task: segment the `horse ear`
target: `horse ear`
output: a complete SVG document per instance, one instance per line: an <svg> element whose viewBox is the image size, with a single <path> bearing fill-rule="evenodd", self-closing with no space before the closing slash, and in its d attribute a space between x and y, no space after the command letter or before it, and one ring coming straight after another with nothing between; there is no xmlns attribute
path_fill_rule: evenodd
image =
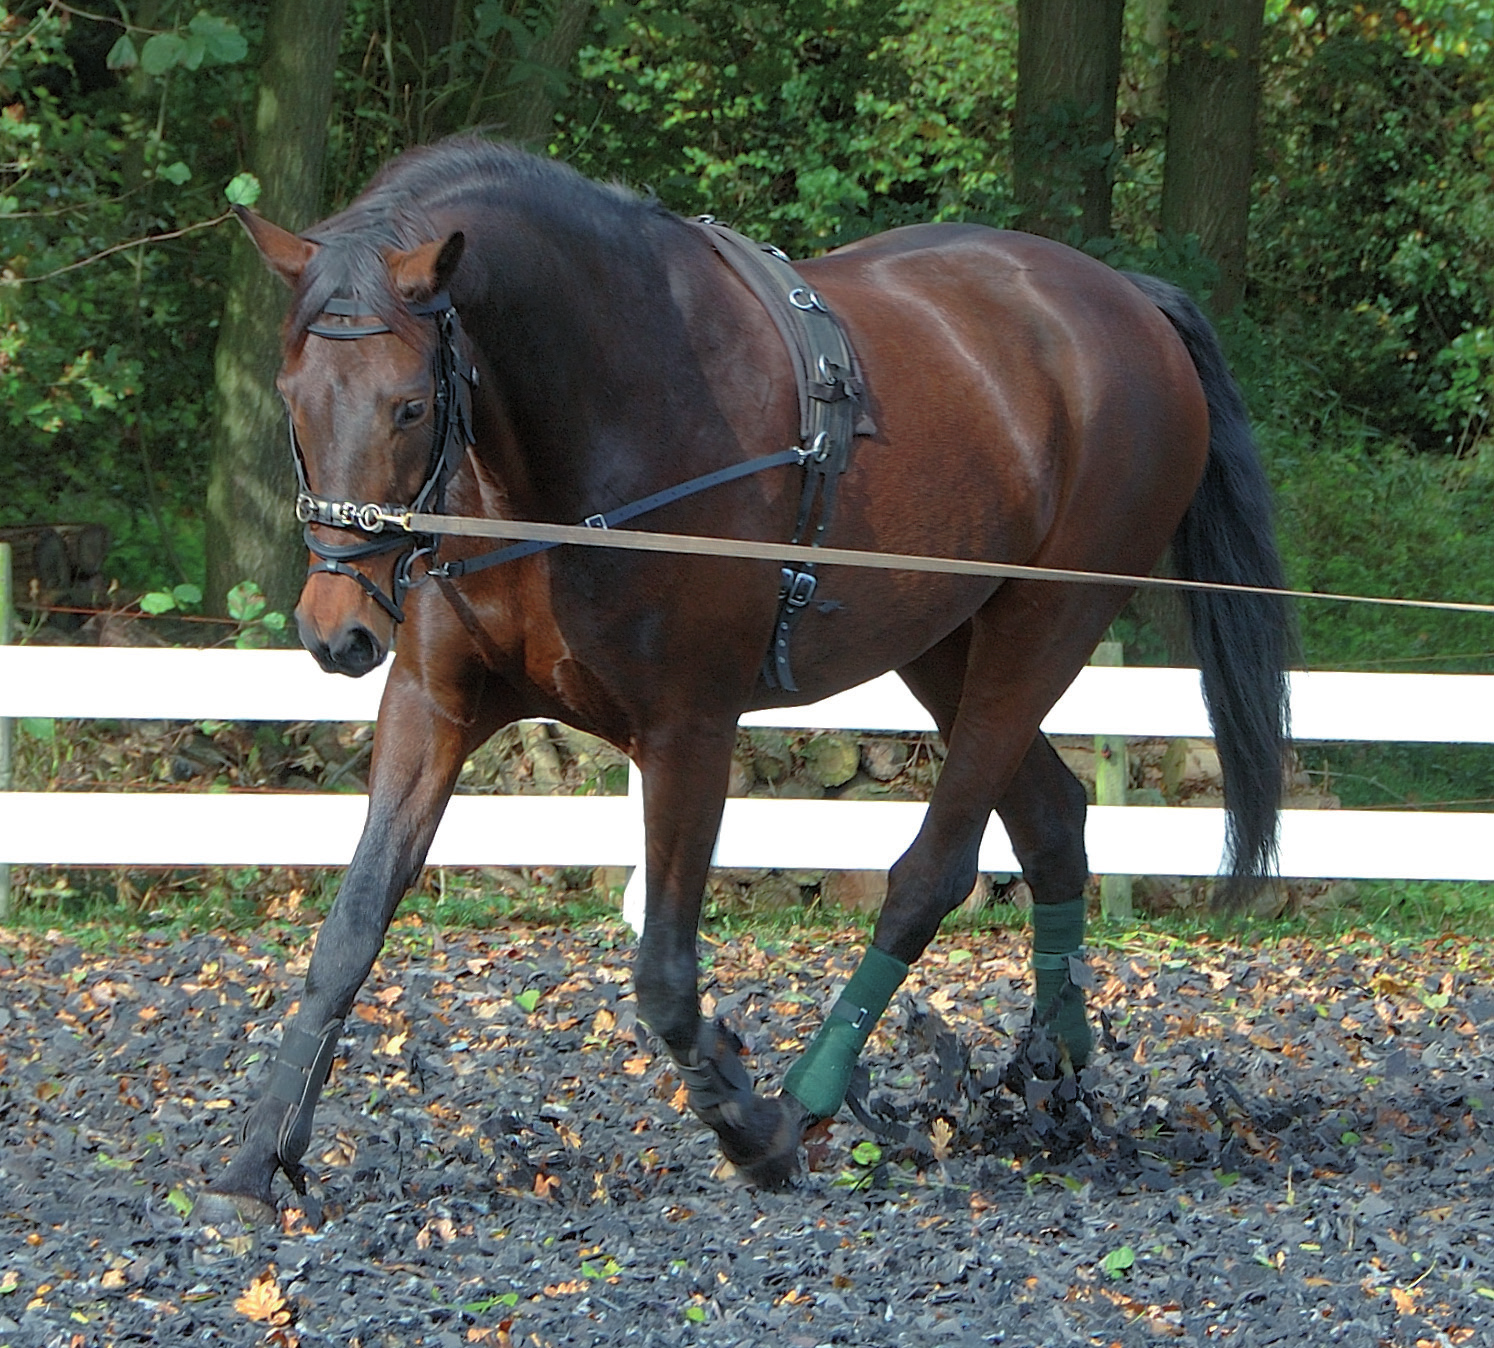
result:
<svg viewBox="0 0 1494 1348"><path fill-rule="evenodd" d="M398 292L407 302L425 300L445 289L461 258L465 247L465 235L457 230L445 239L432 242L410 250L391 254L388 259L391 277Z"/></svg>
<svg viewBox="0 0 1494 1348"><path fill-rule="evenodd" d="M293 287L297 283L305 266L316 251L316 246L260 216L243 206L235 205L230 207L245 229L268 268Z"/></svg>

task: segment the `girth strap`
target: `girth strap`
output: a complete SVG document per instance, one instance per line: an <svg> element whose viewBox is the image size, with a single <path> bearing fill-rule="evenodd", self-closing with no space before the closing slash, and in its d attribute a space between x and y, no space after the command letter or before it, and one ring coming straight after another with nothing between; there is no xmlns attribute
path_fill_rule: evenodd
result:
<svg viewBox="0 0 1494 1348"><path fill-rule="evenodd" d="M875 426L864 408L864 387L856 357L841 326L817 292L807 285L780 249L753 241L705 216L695 222L705 228L715 250L761 304L782 338L795 369L806 474L792 542L820 545L831 521L839 477L847 470L853 436L875 433ZM790 660L792 630L818 588L813 562L797 567L784 566L773 633L763 668L763 679L770 688L798 691Z"/></svg>

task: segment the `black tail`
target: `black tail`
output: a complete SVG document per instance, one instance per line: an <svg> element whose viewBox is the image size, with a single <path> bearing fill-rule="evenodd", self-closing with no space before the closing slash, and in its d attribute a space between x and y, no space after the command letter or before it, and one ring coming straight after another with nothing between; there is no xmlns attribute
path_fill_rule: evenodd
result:
<svg viewBox="0 0 1494 1348"><path fill-rule="evenodd" d="M1283 769L1289 745L1289 708L1286 669L1294 625L1283 597L1189 591L1187 601L1192 637L1222 768L1227 816L1226 868L1231 879L1219 891L1223 904L1238 903L1275 870ZM1128 278L1170 319L1194 361L1207 401L1211 427L1208 458L1202 481L1175 535L1172 546L1175 568L1184 579L1281 588L1285 580L1275 541L1271 495L1249 425L1246 408L1212 326L1182 290L1154 278L1132 275Z"/></svg>

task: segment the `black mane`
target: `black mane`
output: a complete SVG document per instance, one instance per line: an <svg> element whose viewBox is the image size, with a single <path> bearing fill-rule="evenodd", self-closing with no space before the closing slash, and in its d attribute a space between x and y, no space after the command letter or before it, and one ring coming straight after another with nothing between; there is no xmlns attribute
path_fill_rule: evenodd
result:
<svg viewBox="0 0 1494 1348"><path fill-rule="evenodd" d="M641 217L659 214L664 208L621 187L595 183L564 164L472 135L463 135L409 150L383 166L349 207L305 231L302 236L320 246L302 276L288 321L289 340L299 342L333 296L356 300L372 308L394 331L410 341L416 330L403 302L391 289L384 254L391 250L407 250L436 239L441 229L434 220L455 205L472 205L485 201L528 202L547 213L592 223L597 230L617 239L641 228Z"/></svg>

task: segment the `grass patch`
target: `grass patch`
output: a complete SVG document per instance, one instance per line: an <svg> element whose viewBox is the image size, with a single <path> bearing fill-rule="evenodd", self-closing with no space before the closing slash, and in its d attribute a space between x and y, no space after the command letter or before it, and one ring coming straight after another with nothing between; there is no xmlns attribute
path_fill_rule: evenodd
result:
<svg viewBox="0 0 1494 1348"><path fill-rule="evenodd" d="M15 904L10 926L31 933L58 931L90 949L150 933L172 939L206 931L255 932L272 939L279 932L293 945L325 917L345 873L339 868L212 868L152 871L16 867L13 875ZM395 922L412 918L437 930L491 930L510 925L579 927L620 917L621 892L596 881L592 871L575 869L526 872L429 868L401 905Z"/></svg>

